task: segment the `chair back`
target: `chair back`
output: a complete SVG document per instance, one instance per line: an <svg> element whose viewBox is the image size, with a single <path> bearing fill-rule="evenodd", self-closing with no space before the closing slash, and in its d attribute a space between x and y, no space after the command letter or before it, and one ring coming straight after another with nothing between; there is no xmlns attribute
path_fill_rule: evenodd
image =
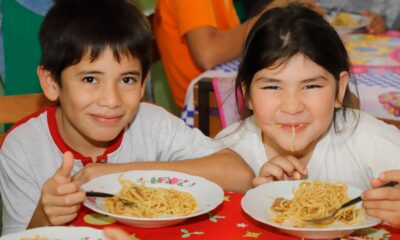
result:
<svg viewBox="0 0 400 240"><path fill-rule="evenodd" d="M41 93L35 93L31 94L27 94L4 96L0 96L0 124L12 124L22 119L26 116L37 111L41 108L47 105L49 105L52 103ZM5 135L5 133L0 133L0 143L2 142Z"/></svg>

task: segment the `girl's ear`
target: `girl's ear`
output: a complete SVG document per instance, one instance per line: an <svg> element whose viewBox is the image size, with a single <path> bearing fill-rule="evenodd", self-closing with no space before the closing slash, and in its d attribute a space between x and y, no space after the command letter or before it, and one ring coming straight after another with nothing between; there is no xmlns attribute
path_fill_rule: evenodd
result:
<svg viewBox="0 0 400 240"><path fill-rule="evenodd" d="M349 80L349 73L346 71L344 71L340 73L339 77L338 92L337 97L335 103L335 108L339 108L342 106L344 97L346 93L347 87Z"/></svg>
<svg viewBox="0 0 400 240"><path fill-rule="evenodd" d="M37 69L37 75L39 79L42 90L45 96L51 101L56 101L58 98L60 93L60 89L54 76L50 71L45 69L41 64Z"/></svg>
<svg viewBox="0 0 400 240"><path fill-rule="evenodd" d="M247 93L246 89L246 85L242 82L241 87L242 92L244 101L245 101L245 107L246 105L248 109L253 110L253 108L252 104L251 99Z"/></svg>

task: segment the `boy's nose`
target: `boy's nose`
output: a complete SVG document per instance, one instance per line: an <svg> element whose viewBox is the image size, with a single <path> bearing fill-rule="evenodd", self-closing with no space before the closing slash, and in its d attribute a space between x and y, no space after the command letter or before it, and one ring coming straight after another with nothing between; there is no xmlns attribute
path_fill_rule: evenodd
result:
<svg viewBox="0 0 400 240"><path fill-rule="evenodd" d="M121 96L119 90L117 86L111 86L109 85L104 87L100 93L101 95L99 99L99 105L101 106L105 106L110 108L114 108L120 106L121 102Z"/></svg>
<svg viewBox="0 0 400 240"><path fill-rule="evenodd" d="M300 94L292 93L287 93L289 94L285 94L282 96L281 105L281 111L288 114L293 115L297 114L303 111L305 107L304 103L299 95Z"/></svg>

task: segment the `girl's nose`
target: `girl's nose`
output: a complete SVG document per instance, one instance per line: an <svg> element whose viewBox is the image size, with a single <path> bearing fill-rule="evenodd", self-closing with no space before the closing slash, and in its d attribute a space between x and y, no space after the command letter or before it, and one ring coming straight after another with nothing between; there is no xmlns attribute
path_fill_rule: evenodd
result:
<svg viewBox="0 0 400 240"><path fill-rule="evenodd" d="M99 104L100 106L104 106L109 108L113 108L117 107L121 105L121 97L120 92L118 86L114 85L105 85L100 93L101 95L99 99Z"/></svg>
<svg viewBox="0 0 400 240"><path fill-rule="evenodd" d="M297 114L303 111L305 107L304 103L300 95L296 93L285 93L287 94L283 94L281 101L281 111L288 114L293 115Z"/></svg>

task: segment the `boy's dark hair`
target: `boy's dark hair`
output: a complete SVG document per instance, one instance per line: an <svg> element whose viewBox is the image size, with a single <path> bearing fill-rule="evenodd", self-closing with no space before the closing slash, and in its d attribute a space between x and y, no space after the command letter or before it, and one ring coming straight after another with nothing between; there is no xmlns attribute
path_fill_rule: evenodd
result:
<svg viewBox="0 0 400 240"><path fill-rule="evenodd" d="M150 25L145 16L133 5L127 0L55 0L54 4L45 17L40 29L39 36L42 51L41 56L40 63L44 68L52 73L61 87L61 73L65 68L78 63L89 50L92 62L96 60L105 48L110 47L112 50L116 59L120 61L121 53L130 56L137 57L140 61L142 69L142 81L144 80L149 70L151 62L151 52L153 36Z"/></svg>
<svg viewBox="0 0 400 240"><path fill-rule="evenodd" d="M236 84L237 94L237 103L243 96L243 86L245 87L244 94L245 100L249 99L250 88L251 82L255 73L264 68L274 67L278 62L283 64L292 57L300 53L307 57L333 75L338 84L341 72L346 71L351 75L349 59L344 44L335 30L322 16L307 7L297 3L293 3L285 7L274 8L262 14L251 30L248 36L244 47L242 60L237 75ZM352 97L347 87L342 106L344 108L352 106ZM243 119L253 113L250 109L245 109L245 111L238 106ZM336 130L336 116L338 109L335 109L333 121ZM344 115L346 111L342 111Z"/></svg>

